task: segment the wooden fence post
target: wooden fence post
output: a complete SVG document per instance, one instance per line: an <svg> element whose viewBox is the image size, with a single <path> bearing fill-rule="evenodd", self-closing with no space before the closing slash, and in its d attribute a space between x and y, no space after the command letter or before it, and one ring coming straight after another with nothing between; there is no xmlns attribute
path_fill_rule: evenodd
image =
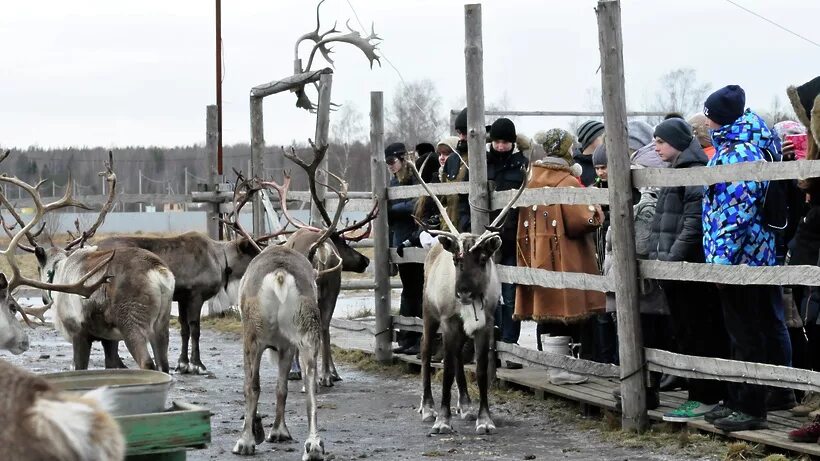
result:
<svg viewBox="0 0 820 461"><path fill-rule="evenodd" d="M217 125L218 111L216 105L208 105L206 109L206 139L207 173L206 177L208 182L207 186L209 191L216 193L217 175L217 155L218 129ZM208 236L215 240L219 240L219 234L220 224L217 219L219 212L219 203L208 203L208 209L206 213L206 227Z"/></svg>
<svg viewBox="0 0 820 461"><path fill-rule="evenodd" d="M383 153L384 143L383 92L371 92L370 122L371 165L372 192L378 199L379 214L374 221L373 232L374 257L375 299L376 334L374 347L376 360L383 362L392 361L392 348L391 293L389 267L389 235L387 217L387 198L386 189L387 185L386 166Z"/></svg>
<svg viewBox="0 0 820 461"><path fill-rule="evenodd" d="M264 173L262 161L262 157L265 146L263 120L263 97L250 96L251 138L251 171L248 173L249 177L259 176L263 177ZM264 228L263 209L259 195L255 195L252 201L253 222L252 233L255 237L264 233Z"/></svg>
<svg viewBox="0 0 820 461"><path fill-rule="evenodd" d="M488 188L485 148L486 139L483 70L482 14L481 4L468 4L464 6L465 20L465 52L467 112L469 180L470 184L469 201L476 206L488 210L490 204ZM470 206L471 233L482 235L489 223L489 214ZM490 383L495 383L496 375L496 365L495 340L491 337L488 377Z"/></svg>
<svg viewBox="0 0 820 461"><path fill-rule="evenodd" d="M647 371L645 364L638 298L637 267L633 214L632 183L627 145L627 129L620 7L619 0L599 0L596 10L598 22L602 75L602 90L608 164L611 227L613 247L613 269L611 273L615 280L616 301L621 377L622 405L622 426L624 430L643 432L647 429L646 396L644 385Z"/></svg>
<svg viewBox="0 0 820 461"><path fill-rule="evenodd" d="M331 98L332 80L332 73L321 74L319 83L318 98L317 118L315 134L315 143L318 147L323 146L328 144L329 132L329 119ZM316 179L317 183L327 184L327 177L326 173L328 164L328 157L329 153L326 153L316 172ZM319 225L320 227L326 225L323 220L315 204L311 207L312 213L313 225ZM325 188L317 184L317 196L324 206L326 204L325 200L326 192Z"/></svg>

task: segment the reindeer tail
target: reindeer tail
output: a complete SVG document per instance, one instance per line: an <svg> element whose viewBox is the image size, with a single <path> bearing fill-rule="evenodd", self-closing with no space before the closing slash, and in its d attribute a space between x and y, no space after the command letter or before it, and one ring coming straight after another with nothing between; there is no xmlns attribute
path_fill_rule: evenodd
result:
<svg viewBox="0 0 820 461"><path fill-rule="evenodd" d="M280 303L284 303L288 295L288 289L293 283L293 276L284 270L282 269L277 269L272 273L273 279L273 290Z"/></svg>

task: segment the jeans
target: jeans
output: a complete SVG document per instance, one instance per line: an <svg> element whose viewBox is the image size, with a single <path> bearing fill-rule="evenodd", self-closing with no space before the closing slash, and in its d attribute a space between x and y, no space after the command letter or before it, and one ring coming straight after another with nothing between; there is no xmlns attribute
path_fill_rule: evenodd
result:
<svg viewBox="0 0 820 461"><path fill-rule="evenodd" d="M521 321L513 320L513 316L515 308L516 285L503 283L501 292L502 299L497 306L495 316L495 324L500 330L501 336L500 341L507 343L517 343L520 336ZM500 261L500 265L516 266L517 262L514 248L510 251L503 251L507 248L502 247L502 254Z"/></svg>

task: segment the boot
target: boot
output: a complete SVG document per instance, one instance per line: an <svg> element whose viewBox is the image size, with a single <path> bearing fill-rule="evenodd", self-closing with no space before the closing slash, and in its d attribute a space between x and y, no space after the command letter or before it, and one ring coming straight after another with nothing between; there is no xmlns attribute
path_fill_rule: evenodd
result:
<svg viewBox="0 0 820 461"><path fill-rule="evenodd" d="M797 406L794 392L792 389L778 388L769 388L766 399L766 410L770 411L789 410Z"/></svg>
<svg viewBox="0 0 820 461"><path fill-rule="evenodd" d="M552 384L558 385L567 384L578 384L586 382L589 379L585 376L570 372L564 369L551 367L548 371L548 381ZM560 336L554 337L542 336L542 346L544 351L564 355L571 355L569 347L571 338L567 336Z"/></svg>

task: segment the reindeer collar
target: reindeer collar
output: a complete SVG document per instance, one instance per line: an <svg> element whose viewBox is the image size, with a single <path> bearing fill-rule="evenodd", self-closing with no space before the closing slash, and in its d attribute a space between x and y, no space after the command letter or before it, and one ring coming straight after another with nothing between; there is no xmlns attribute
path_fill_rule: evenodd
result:
<svg viewBox="0 0 820 461"><path fill-rule="evenodd" d="M223 246L223 255L225 260L224 279L224 287L226 291L227 291L229 283L229 279L230 275L233 272L229 264L226 250Z"/></svg>
<svg viewBox="0 0 820 461"><path fill-rule="evenodd" d="M62 261L58 261L53 264L51 269L48 270L46 274L47 276L47 282L52 285L55 275L58 264ZM52 296L51 291L53 290L47 290L47 292L49 299L53 299Z"/></svg>

